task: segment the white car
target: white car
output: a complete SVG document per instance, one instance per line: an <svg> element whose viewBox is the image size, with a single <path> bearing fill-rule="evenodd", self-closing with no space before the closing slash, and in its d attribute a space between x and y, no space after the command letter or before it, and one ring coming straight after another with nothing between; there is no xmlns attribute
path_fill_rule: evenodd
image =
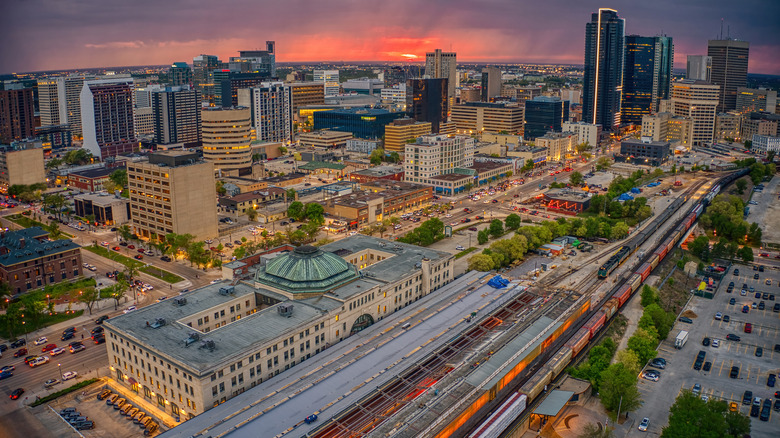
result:
<svg viewBox="0 0 780 438"><path fill-rule="evenodd" d="M714 339L711 344L713 348L718 348L719 346L719 341L718 339Z"/></svg>
<svg viewBox="0 0 780 438"><path fill-rule="evenodd" d="M133 305L124 310L123 313L126 314L133 311L137 310L137 306Z"/></svg>
<svg viewBox="0 0 780 438"><path fill-rule="evenodd" d="M29 367L34 367L48 363L51 359L47 356L42 356L35 359L29 363Z"/></svg>
<svg viewBox="0 0 780 438"><path fill-rule="evenodd" d="M465 247L461 246L463 245L458 245L456 248L456 250L461 251L465 250Z"/></svg>
<svg viewBox="0 0 780 438"><path fill-rule="evenodd" d="M645 417L641 422L638 428L639 431L647 431L649 424L649 418Z"/></svg>
<svg viewBox="0 0 780 438"><path fill-rule="evenodd" d="M62 347L58 347L50 351L51 356L57 356L64 353L66 350L66 349Z"/></svg>
<svg viewBox="0 0 780 438"><path fill-rule="evenodd" d="M100 244L101 246L108 247L109 245L110 244L106 241L102 241Z"/></svg>
<svg viewBox="0 0 780 438"><path fill-rule="evenodd" d="M47 337L40 337L34 341L34 345L38 346L39 345L45 344L48 340Z"/></svg>
<svg viewBox="0 0 780 438"><path fill-rule="evenodd" d="M78 377L78 373L74 371L69 371L62 374L62 380L65 381Z"/></svg>
<svg viewBox="0 0 780 438"><path fill-rule="evenodd" d="M215 279L210 282L210 284L215 284L220 282L224 280L221 279Z"/></svg>

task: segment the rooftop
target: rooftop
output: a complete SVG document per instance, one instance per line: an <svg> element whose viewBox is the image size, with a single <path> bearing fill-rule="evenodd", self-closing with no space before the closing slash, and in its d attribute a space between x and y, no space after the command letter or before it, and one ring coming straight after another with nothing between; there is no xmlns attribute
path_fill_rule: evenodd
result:
<svg viewBox="0 0 780 438"><path fill-rule="evenodd" d="M279 176L264 178L263 181L270 183L277 183L291 180L299 178L303 178L307 175L299 172L287 174L283 176Z"/></svg>
<svg viewBox="0 0 780 438"><path fill-rule="evenodd" d="M124 162L123 162L114 167L102 167L94 169L90 169L79 171L74 172L70 172L69 175L73 175L82 177L87 178L97 178L106 177L112 173L116 171L124 168Z"/></svg>
<svg viewBox="0 0 780 438"><path fill-rule="evenodd" d="M87 193L76 195L73 200L89 201L96 205L110 205L116 203L124 203L129 202L129 199L119 196L110 194L106 192L100 192L96 193Z"/></svg>
<svg viewBox="0 0 780 438"><path fill-rule="evenodd" d="M563 200L577 202L582 202L586 200L590 197L588 193L581 190L562 188L564 189L551 189L544 193L545 196L551 199Z"/></svg>
<svg viewBox="0 0 780 438"><path fill-rule="evenodd" d="M343 170L346 166L346 165L339 163L319 161L312 161L302 165L298 166L299 169L306 170L329 169Z"/></svg>
<svg viewBox="0 0 780 438"><path fill-rule="evenodd" d="M512 166L511 162L506 160L502 161L475 161L470 168L474 169L478 172L484 172L497 169L508 166Z"/></svg>
<svg viewBox="0 0 780 438"><path fill-rule="evenodd" d="M5 266L10 266L52 255L80 248L81 247L68 239L56 240L52 241L47 239L48 233L38 226L15 231L10 231L0 234L0 265Z"/></svg>
<svg viewBox="0 0 780 438"><path fill-rule="evenodd" d="M256 282L293 293L324 293L357 279L359 275L355 266L351 265L338 256L311 245L303 245L296 248L293 252L276 257L269 261L265 267L261 267L256 271L255 278Z"/></svg>
<svg viewBox="0 0 780 438"><path fill-rule="evenodd" d="M374 177L379 177L379 178L404 172L404 168L401 166L379 166L360 170L351 173L359 175Z"/></svg>
<svg viewBox="0 0 780 438"><path fill-rule="evenodd" d="M465 179L472 179L473 177L472 175L457 173L451 173L447 174L442 174L429 178L433 180L448 181L459 181Z"/></svg>

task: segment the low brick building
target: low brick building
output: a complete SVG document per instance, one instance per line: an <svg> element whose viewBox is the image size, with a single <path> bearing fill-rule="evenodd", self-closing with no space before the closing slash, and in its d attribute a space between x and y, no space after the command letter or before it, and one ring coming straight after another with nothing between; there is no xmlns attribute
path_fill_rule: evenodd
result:
<svg viewBox="0 0 780 438"><path fill-rule="evenodd" d="M367 183L379 180L392 181L403 181L404 175L404 168L401 166L378 166L372 168L357 170L349 174L350 181L361 183Z"/></svg>

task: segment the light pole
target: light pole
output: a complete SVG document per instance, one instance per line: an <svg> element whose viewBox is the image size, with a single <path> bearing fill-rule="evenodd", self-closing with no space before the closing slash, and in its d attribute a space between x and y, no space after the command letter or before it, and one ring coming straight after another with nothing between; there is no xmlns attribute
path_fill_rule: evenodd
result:
<svg viewBox="0 0 780 438"><path fill-rule="evenodd" d="M61 369L61 365L62 364L58 363L58 369L60 373L61 377L61 380L64 379L63 373L62 373Z"/></svg>

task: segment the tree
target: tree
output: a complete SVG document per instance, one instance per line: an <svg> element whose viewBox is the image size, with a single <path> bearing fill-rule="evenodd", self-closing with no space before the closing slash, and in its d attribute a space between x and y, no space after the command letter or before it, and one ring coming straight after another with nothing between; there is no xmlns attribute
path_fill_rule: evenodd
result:
<svg viewBox="0 0 780 438"><path fill-rule="evenodd" d="M128 177L126 169L122 168L117 170L113 172L109 175L109 179L118 187L122 189L126 187L128 183Z"/></svg>
<svg viewBox="0 0 780 438"><path fill-rule="evenodd" d="M260 161L262 156L260 153L254 153L253 155L252 153L251 159L252 163L255 163Z"/></svg>
<svg viewBox="0 0 780 438"><path fill-rule="evenodd" d="M669 332L674 324L675 315L672 313L668 313L664 310L656 303L652 303L645 308L642 318L648 316L651 320L653 325L658 333L659 340L663 340L667 338Z"/></svg>
<svg viewBox="0 0 780 438"><path fill-rule="evenodd" d="M286 155L288 152L288 148L283 146L281 146L277 149L279 149L279 153L282 155Z"/></svg>
<svg viewBox="0 0 780 438"><path fill-rule="evenodd" d="M117 310L120 301L125 295L130 286L128 280L121 275L118 279L117 283L113 285L106 288L110 297L115 300L115 310Z"/></svg>
<svg viewBox="0 0 780 438"><path fill-rule="evenodd" d="M488 242L489 238L489 234L488 230L484 229L486 230L480 230L477 234L477 236L478 244L482 245Z"/></svg>
<svg viewBox="0 0 780 438"><path fill-rule="evenodd" d="M373 150L370 156L370 163L373 165L380 165L384 157L384 150L380 148Z"/></svg>
<svg viewBox="0 0 780 438"><path fill-rule="evenodd" d="M624 367L630 371L635 375L638 374L642 367L640 364L639 359L634 351L627 349L623 349L625 350L618 351L616 359L617 363L621 363Z"/></svg>
<svg viewBox="0 0 780 438"><path fill-rule="evenodd" d="M305 207L305 216L310 220L315 220L319 218L324 218L324 207L320 204L312 202L313 203L307 203Z"/></svg>
<svg viewBox="0 0 780 438"><path fill-rule="evenodd" d="M661 437L665 438L678 437L740 437L750 432L750 419L737 412L729 412L726 402L713 399L706 402L690 391L683 391L677 398L670 410L670 414L667 426L663 428Z"/></svg>
<svg viewBox="0 0 780 438"><path fill-rule="evenodd" d="M88 287L81 291L78 298L79 301L85 303L90 315L92 315L92 311L94 304L100 299L99 292L95 287Z"/></svg>
<svg viewBox="0 0 780 438"><path fill-rule="evenodd" d="M249 208L246 212L248 219L253 222L256 221L256 220L258 216L258 211L254 208Z"/></svg>
<svg viewBox="0 0 780 438"><path fill-rule="evenodd" d="M642 404L641 395L637 387L637 383L636 372L628 368L622 363L616 363L608 367L601 375L601 385L599 391L601 402L607 410L614 414L613 419L617 419L618 409L620 409L620 413L626 413L638 409Z"/></svg>
<svg viewBox="0 0 780 438"><path fill-rule="evenodd" d="M388 158L388 161L392 163L397 163L401 161L399 153L394 151L395 152L391 152Z"/></svg>
<svg viewBox="0 0 780 438"><path fill-rule="evenodd" d="M288 217L294 220L302 220L305 216L305 208L303 203L299 201L294 201L289 205L287 213Z"/></svg>
<svg viewBox="0 0 780 438"><path fill-rule="evenodd" d="M613 226L611 230L611 238L616 240L617 239L622 239L628 236L629 230L628 225L624 222L620 221Z"/></svg>
<svg viewBox="0 0 780 438"><path fill-rule="evenodd" d="M660 300L658 294L654 288L648 285L644 285L641 294L641 306L646 307L651 304L656 303Z"/></svg>
<svg viewBox="0 0 780 438"><path fill-rule="evenodd" d="M752 262L754 259L753 251L750 247L746 246L744 246L738 250L737 255L745 262Z"/></svg>
<svg viewBox="0 0 780 438"><path fill-rule="evenodd" d="M592 149L592 148L587 141L586 142L576 145L576 150L577 154L581 156L588 151Z"/></svg>
<svg viewBox="0 0 780 438"><path fill-rule="evenodd" d="M297 192L295 189L291 188L286 190L285 194L286 200L286 202L291 202L296 200L297 198Z"/></svg>
<svg viewBox="0 0 780 438"><path fill-rule="evenodd" d="M490 224L489 228L489 232L492 237L496 238L500 237L503 233L503 226L502 222L498 219L494 219Z"/></svg>
<svg viewBox="0 0 780 438"><path fill-rule="evenodd" d="M64 157L64 161L68 164L73 165L79 165L86 164L92 161L92 156L90 152L83 148L79 148L68 152Z"/></svg>
<svg viewBox="0 0 780 438"><path fill-rule="evenodd" d="M220 180L216 181L215 189L218 195L221 196L225 196L227 192L226 188L224 186L224 182Z"/></svg>
<svg viewBox="0 0 780 438"><path fill-rule="evenodd" d="M520 227L522 221L521 217L516 214L513 213L508 215L505 220L505 224L507 229L511 230L515 230Z"/></svg>
<svg viewBox="0 0 780 438"><path fill-rule="evenodd" d="M44 225L44 230L48 232L50 240L57 240L62 237L63 233L59 228L59 224L53 221L48 224Z"/></svg>
<svg viewBox="0 0 780 438"><path fill-rule="evenodd" d="M750 140L745 140L744 145L745 148L749 150L752 149L752 141Z"/></svg>
<svg viewBox="0 0 780 438"><path fill-rule="evenodd" d="M569 180L572 185L577 186L581 185L584 181L584 176L579 172L575 171L570 174Z"/></svg>
<svg viewBox="0 0 780 438"><path fill-rule="evenodd" d="M705 262L709 261L710 254L709 247L709 238L706 236L698 236L692 241L688 244L688 248L691 253Z"/></svg>
<svg viewBox="0 0 780 438"><path fill-rule="evenodd" d="M648 328L639 327L634 334L628 341L628 348L634 351L637 355L641 363L645 363L657 355L657 353L655 349L658 342L657 332L652 327Z"/></svg>
<svg viewBox="0 0 780 438"><path fill-rule="evenodd" d="M613 430L607 427L603 428L599 425L588 423L583 427L582 431L578 436L578 438L614 438L615 436Z"/></svg>
<svg viewBox="0 0 780 438"><path fill-rule="evenodd" d="M469 270L474 270L484 272L489 271L493 269L493 259L489 255L483 254L476 254L469 258L468 265Z"/></svg>
<svg viewBox="0 0 780 438"><path fill-rule="evenodd" d="M26 331L38 330L42 316L46 306L45 303L37 299L32 295L24 295L21 300L21 303L24 307L24 316L30 320L31 324L31 328Z"/></svg>
<svg viewBox="0 0 780 438"><path fill-rule="evenodd" d="M126 242L131 240L134 236L131 229L128 225L122 225L116 229L121 239Z"/></svg>
<svg viewBox="0 0 780 438"><path fill-rule="evenodd" d="M602 156L597 160L596 165L596 169L600 171L601 170L605 170L609 168L612 164L612 162L610 158L606 156Z"/></svg>
<svg viewBox="0 0 780 438"><path fill-rule="evenodd" d="M52 158L47 162L45 167L49 170L51 169L58 170L58 169L64 162L62 159L58 158Z"/></svg>

